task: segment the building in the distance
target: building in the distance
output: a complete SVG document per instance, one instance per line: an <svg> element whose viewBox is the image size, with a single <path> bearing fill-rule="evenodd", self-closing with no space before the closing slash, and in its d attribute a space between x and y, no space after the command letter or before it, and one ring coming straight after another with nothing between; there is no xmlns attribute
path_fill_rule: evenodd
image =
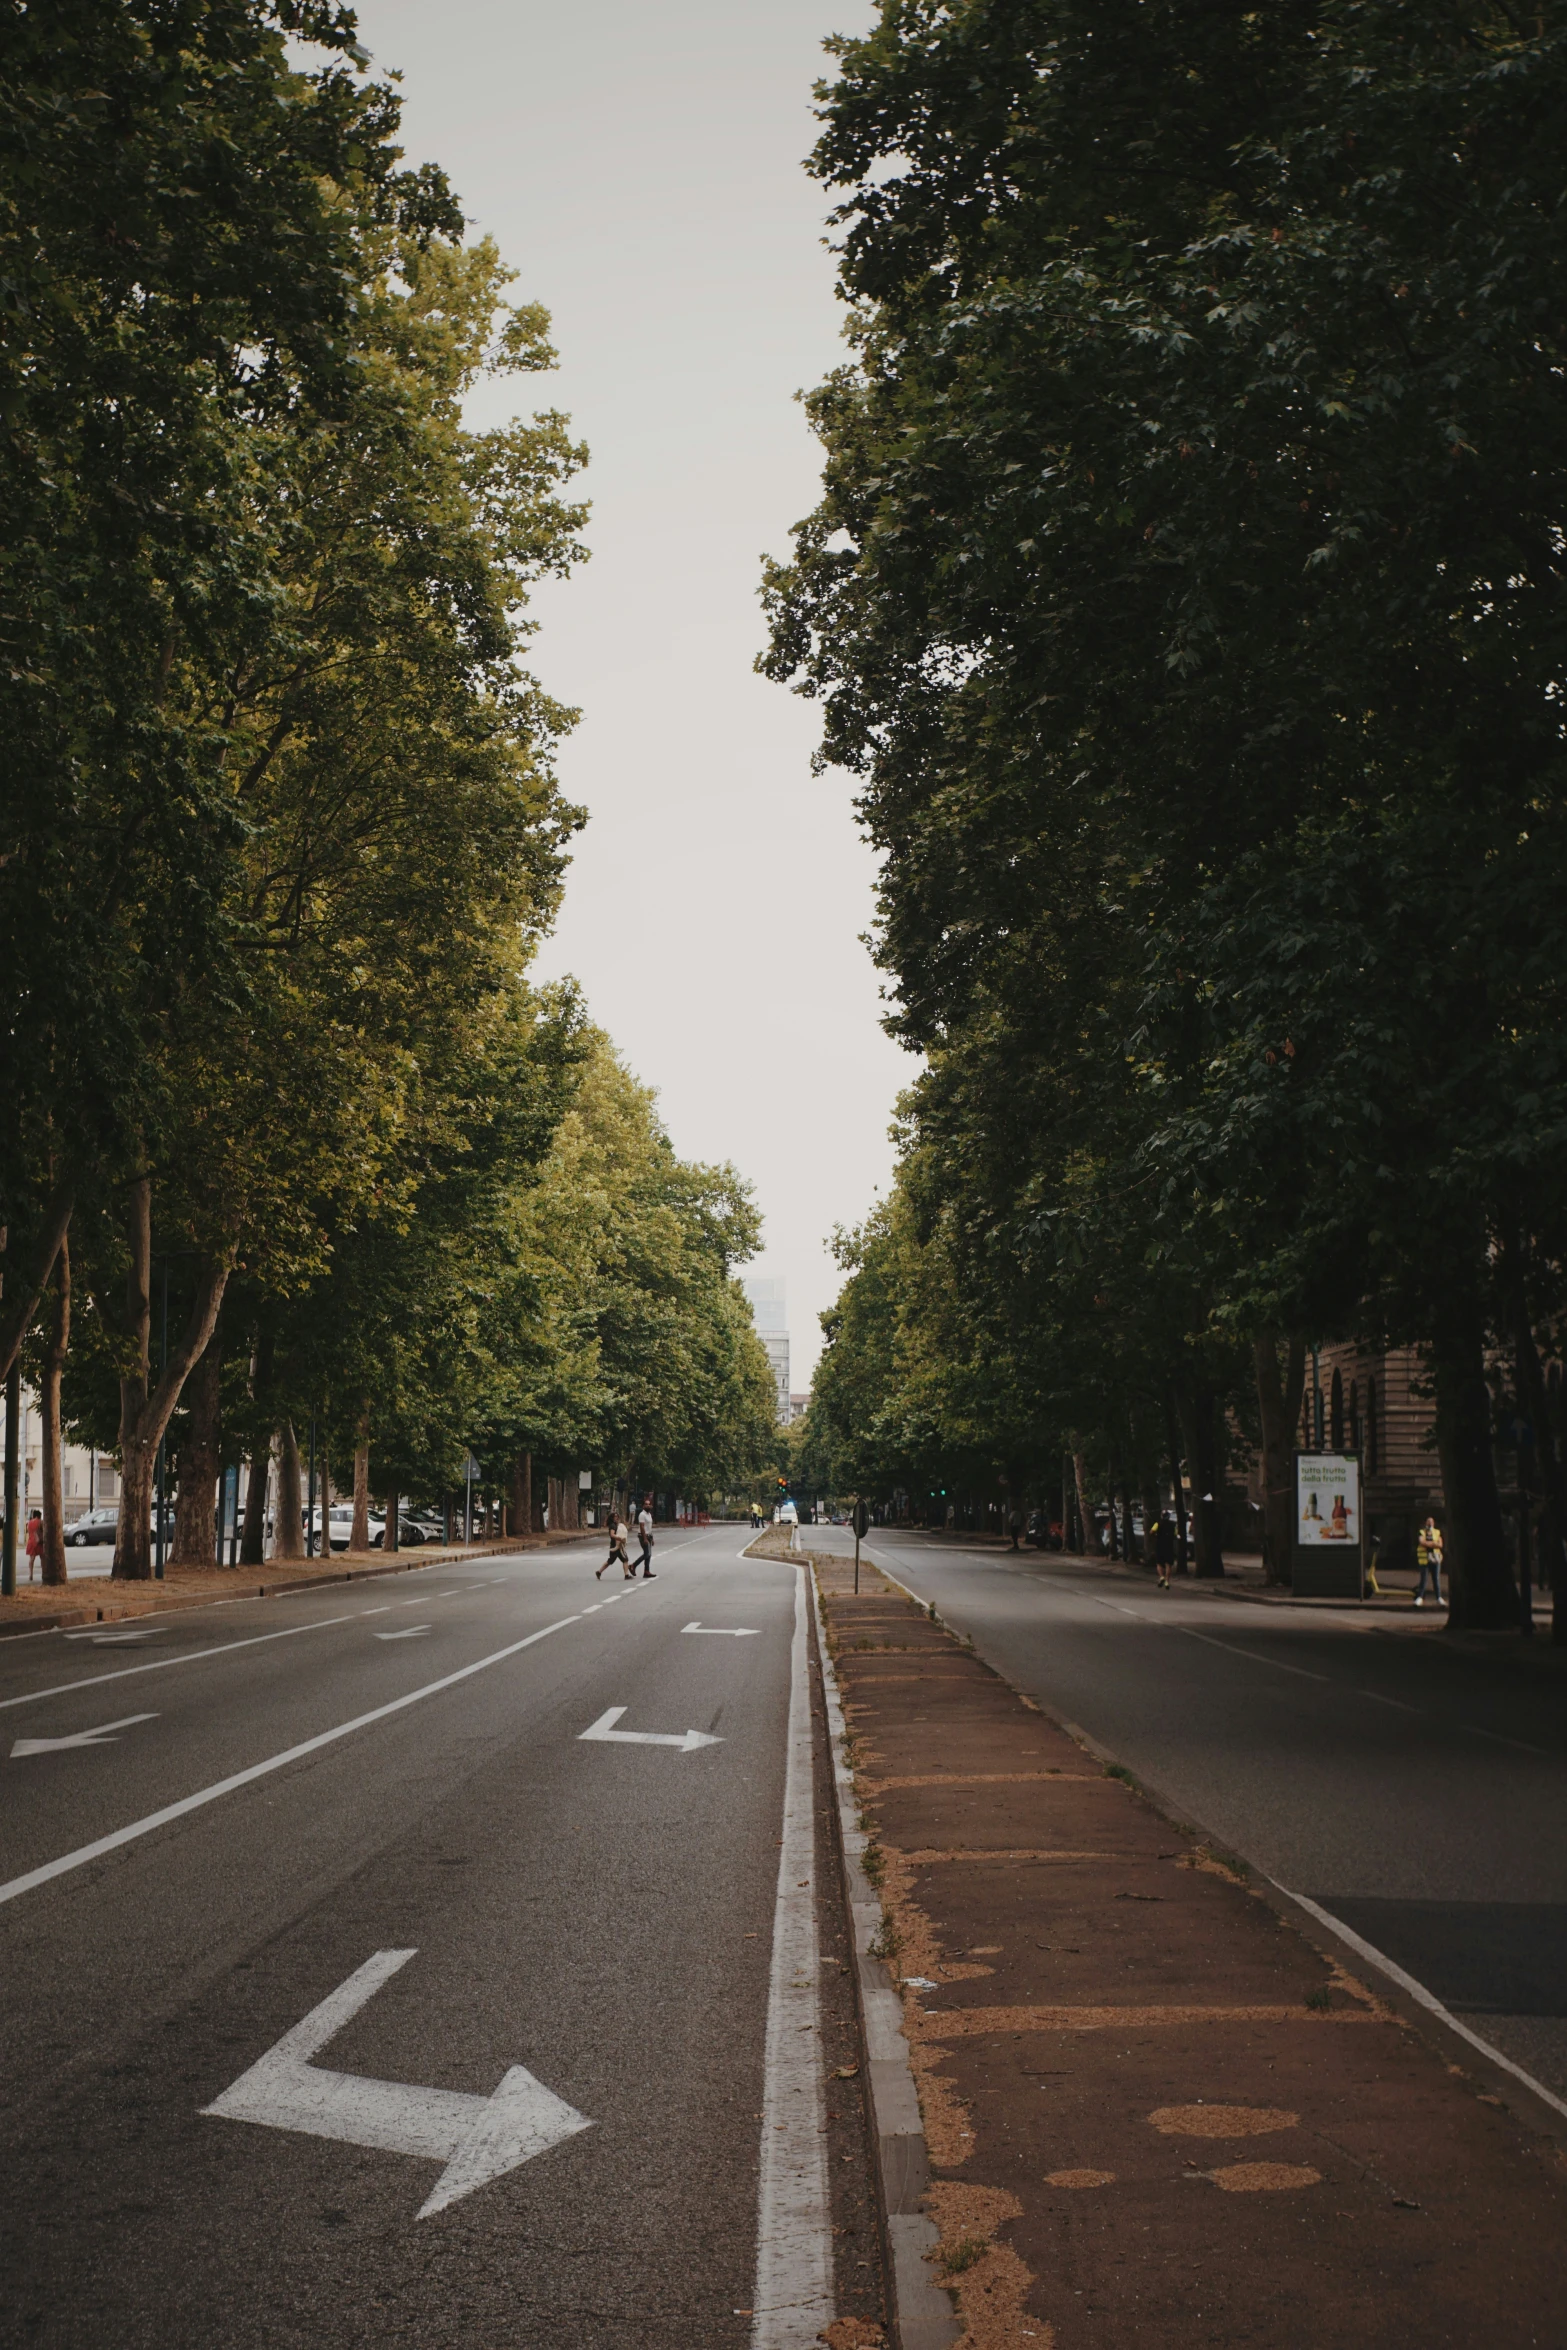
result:
<svg viewBox="0 0 1567 2350"><path fill-rule="evenodd" d="M752 1309L755 1326L767 1353L775 1382L778 1420L786 1424L790 1418L790 1351L787 1317L786 1282L782 1279L748 1278L743 1283Z"/></svg>
<svg viewBox="0 0 1567 2350"><path fill-rule="evenodd" d="M795 1392L789 1393L787 1405L787 1420L791 1424L803 1418L807 1413L810 1402L810 1391L802 1393Z"/></svg>

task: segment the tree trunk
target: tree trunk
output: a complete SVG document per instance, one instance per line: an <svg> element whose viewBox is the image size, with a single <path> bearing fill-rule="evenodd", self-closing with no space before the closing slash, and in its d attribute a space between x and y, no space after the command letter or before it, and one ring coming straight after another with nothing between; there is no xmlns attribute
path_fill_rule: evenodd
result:
<svg viewBox="0 0 1567 2350"><path fill-rule="evenodd" d="M1543 1491L1538 1558L1541 1574L1548 1578L1552 1594L1552 1645L1567 1645L1567 1561L1564 1557L1567 1527L1562 1461L1552 1420L1543 1369L1533 1334L1525 1291L1520 1280L1515 1301L1515 1340L1518 1392L1526 1407L1534 1433Z"/></svg>
<svg viewBox="0 0 1567 2350"><path fill-rule="evenodd" d="M1129 1482L1123 1480L1121 1488L1122 1540L1123 1558L1130 1563L1134 1558L1135 1541L1133 1501Z"/></svg>
<svg viewBox="0 0 1567 2350"><path fill-rule="evenodd" d="M1142 1506L1144 1527L1143 1562L1151 1566L1156 1561L1155 1542L1160 1519L1160 1503L1157 1476L1145 1480L1142 1493Z"/></svg>
<svg viewBox="0 0 1567 2350"><path fill-rule="evenodd" d="M358 1427L358 1439L354 1455L353 1516L349 1548L352 1553L359 1554L369 1550L369 1423L368 1406L361 1411Z"/></svg>
<svg viewBox="0 0 1567 2350"><path fill-rule="evenodd" d="M303 1501L300 1454L292 1419L284 1418L278 1433L279 1480L274 1557L291 1562L302 1560L305 1556L303 1536Z"/></svg>
<svg viewBox="0 0 1567 2350"><path fill-rule="evenodd" d="M393 1555L399 1553L399 1495L394 1488L385 1497L385 1517L382 1547L384 1554Z"/></svg>
<svg viewBox="0 0 1567 2350"><path fill-rule="evenodd" d="M1166 1388L1167 1439L1170 1453L1173 1504L1177 1533L1175 1574L1183 1576L1190 1572L1190 1549L1183 1474L1183 1450L1173 1380Z"/></svg>
<svg viewBox="0 0 1567 2350"><path fill-rule="evenodd" d="M62 1372L69 1346L71 1311L71 1275L68 1237L62 1236L56 1261L51 1323L44 1361L41 1397L43 1501L43 1546L40 1564L44 1584L64 1586L68 1581L64 1537L60 1396Z"/></svg>
<svg viewBox="0 0 1567 2350"><path fill-rule="evenodd" d="M534 1477L531 1453L526 1456L529 1504L529 1527L534 1534L544 1533L543 1498L540 1481Z"/></svg>
<svg viewBox="0 0 1567 2350"><path fill-rule="evenodd" d="M8 1278L4 1303L0 1308L0 1383L7 1377L30 1326L69 1227L74 1201L74 1180L63 1180L56 1184L45 1204L37 1234L27 1255L14 1262L8 1249Z"/></svg>
<svg viewBox="0 0 1567 2350"><path fill-rule="evenodd" d="M1085 1456L1074 1433L1070 1438L1072 1463L1080 1540L1079 1548L1084 1555L1090 1554L1094 1546L1093 1521L1088 1507Z"/></svg>
<svg viewBox="0 0 1567 2350"><path fill-rule="evenodd" d="M1492 1453L1490 1397L1484 1374L1484 1321L1477 1290L1460 1278L1443 1296L1431 1341L1437 1446L1445 1497L1444 1560L1449 1576L1449 1622L1453 1628L1499 1629L1517 1624L1519 1603L1509 1558Z"/></svg>
<svg viewBox="0 0 1567 2350"><path fill-rule="evenodd" d="M187 1436L180 1453L174 1535L171 1564L179 1566L210 1566L217 1544L216 1490L221 1473L220 1403L222 1358L219 1334L215 1332L189 1381L189 1412Z"/></svg>
<svg viewBox="0 0 1567 2350"><path fill-rule="evenodd" d="M240 1564L246 1566L259 1566L264 1563L266 1527L271 1469L270 1441L263 1447L258 1447L249 1457L245 1507L240 1542Z"/></svg>
<svg viewBox="0 0 1567 2350"><path fill-rule="evenodd" d="M270 1433L263 1447L259 1446L249 1455L245 1506L239 1546L239 1563L246 1567L263 1565L271 1458ZM259 1334L251 1362L250 1393L253 1416L260 1417L270 1399L275 1342L272 1332L264 1327Z"/></svg>
<svg viewBox="0 0 1567 2350"><path fill-rule="evenodd" d="M120 1441L122 1488L113 1570L114 1578L144 1580L152 1577L151 1506L157 1450L190 1370L212 1338L231 1266L227 1257L207 1259L200 1270L192 1310L154 1387L151 1374L151 1177L142 1174L129 1187L126 1236L130 1255L126 1302L128 1332L133 1350L131 1371L121 1379Z"/></svg>
<svg viewBox="0 0 1567 2350"><path fill-rule="evenodd" d="M528 1533L531 1514L530 1456L519 1451L511 1460L509 1471L509 1493L507 1515L507 1532L513 1539Z"/></svg>
<svg viewBox="0 0 1567 2350"><path fill-rule="evenodd" d="M1284 1584L1292 1579L1295 1536L1293 1469L1296 1429L1303 1400L1306 1352L1304 1337L1294 1333L1288 1339L1284 1372L1280 1372L1277 1334L1264 1330L1253 1341L1254 1366L1262 1432L1265 1576L1269 1584Z"/></svg>
<svg viewBox="0 0 1567 2350"><path fill-rule="evenodd" d="M1215 1400L1211 1390L1193 1376L1176 1381L1176 1402L1186 1454L1193 1477L1194 1573L1200 1577L1221 1577L1224 1573L1220 1529L1218 1450L1215 1433Z"/></svg>

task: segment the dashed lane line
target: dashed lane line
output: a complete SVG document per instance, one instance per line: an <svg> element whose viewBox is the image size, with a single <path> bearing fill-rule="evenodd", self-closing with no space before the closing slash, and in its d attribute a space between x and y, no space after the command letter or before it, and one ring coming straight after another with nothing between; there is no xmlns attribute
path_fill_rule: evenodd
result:
<svg viewBox="0 0 1567 2350"><path fill-rule="evenodd" d="M0 1700L0 1710L41 1701L48 1698L142 1673L165 1669L258 1645L321 1630L352 1621L362 1612L383 1612L355 1610L348 1614L217 1645L171 1657L161 1658L25 1693Z"/></svg>
<svg viewBox="0 0 1567 2350"><path fill-rule="evenodd" d="M296 1744L0 1885L0 1906L80 1868L285 1767L450 1688L518 1654L581 1619L575 1613L425 1685Z"/></svg>

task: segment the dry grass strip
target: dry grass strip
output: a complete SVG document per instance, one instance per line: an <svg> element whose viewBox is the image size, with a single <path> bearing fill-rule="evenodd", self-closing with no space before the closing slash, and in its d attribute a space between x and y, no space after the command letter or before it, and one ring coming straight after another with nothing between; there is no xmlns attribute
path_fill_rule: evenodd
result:
<svg viewBox="0 0 1567 2350"><path fill-rule="evenodd" d="M927 2199L942 2240L934 2257L943 2282L955 2290L965 2330L955 2350L1012 2350L1029 2337L1043 2350L1051 2350L1054 2332L1044 2321L1027 2315L1024 2301L1034 2277L1012 2247L995 2242L996 2230L1022 2213L1019 2202L1003 2190L947 2182L933 2185Z"/></svg>
<svg viewBox="0 0 1567 2350"><path fill-rule="evenodd" d="M1140 1856L1088 1850L966 1847L952 1849L916 1849L903 1856L911 1868L958 1862L990 1862L1023 1863L1119 1862L1124 1865L1135 1865Z"/></svg>
<svg viewBox="0 0 1567 2350"><path fill-rule="evenodd" d="M867 1799L888 1791L909 1788L1029 1784L1056 1782L1099 1781L1105 1774L1097 1772L1076 1773L1053 1770L1015 1773L941 1774L913 1776L897 1776L879 1779L865 1778L861 1791Z"/></svg>
<svg viewBox="0 0 1567 2350"><path fill-rule="evenodd" d="M1194 2006L1173 2004L1156 2006L1077 2006L1049 2005L941 2010L914 2009L907 2026L924 2040L938 2042L961 2037L1067 2031L1134 2030L1237 2024L1361 2025L1377 2020L1364 2011L1320 2011L1301 2005Z"/></svg>

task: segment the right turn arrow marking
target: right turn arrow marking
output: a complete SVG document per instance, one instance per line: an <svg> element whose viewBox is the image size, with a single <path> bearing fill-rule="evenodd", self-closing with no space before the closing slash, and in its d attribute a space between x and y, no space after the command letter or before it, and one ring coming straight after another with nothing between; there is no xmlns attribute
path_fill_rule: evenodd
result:
<svg viewBox="0 0 1567 2350"><path fill-rule="evenodd" d="M379 1951L295 2026L202 2113L438 2161L446 2165L416 2216L423 2219L593 2124L520 2066L511 2066L490 2097L326 2071L309 2062L414 1954L413 1949Z"/></svg>
<svg viewBox="0 0 1567 2350"><path fill-rule="evenodd" d="M623 1706L609 1708L594 1724L578 1735L584 1741L648 1744L673 1747L687 1753L705 1746L723 1742L721 1738L692 1729L680 1734L668 1733L624 1732L613 1727L628 1710Z"/></svg>

